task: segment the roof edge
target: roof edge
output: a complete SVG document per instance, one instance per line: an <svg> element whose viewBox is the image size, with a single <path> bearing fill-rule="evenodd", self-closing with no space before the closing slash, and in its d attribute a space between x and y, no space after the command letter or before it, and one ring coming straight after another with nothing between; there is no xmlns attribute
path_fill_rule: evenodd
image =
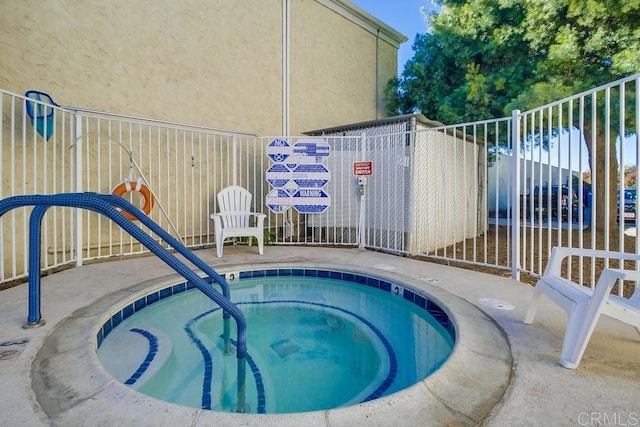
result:
<svg viewBox="0 0 640 427"><path fill-rule="evenodd" d="M397 48L409 39L406 36L367 12L357 6L348 0L315 0L319 3L339 14L349 20L353 22Z"/></svg>
<svg viewBox="0 0 640 427"><path fill-rule="evenodd" d="M415 117L416 122L427 127L432 128L446 126L439 122L429 119L421 113L411 113L407 114L379 119L365 121L326 128L303 132L306 135L318 136L324 134L361 128L365 128L399 122L406 122Z"/></svg>

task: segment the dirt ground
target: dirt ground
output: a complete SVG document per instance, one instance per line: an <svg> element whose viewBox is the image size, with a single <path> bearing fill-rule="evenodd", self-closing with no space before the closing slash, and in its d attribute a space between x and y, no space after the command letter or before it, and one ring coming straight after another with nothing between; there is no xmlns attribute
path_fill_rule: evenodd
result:
<svg viewBox="0 0 640 427"><path fill-rule="evenodd" d="M490 250L487 259L488 264L509 265L508 241L510 230L506 227L498 226L498 234L494 226L490 226L487 235L487 246ZM580 282L581 276L583 284L589 285L592 274L597 280L605 264L603 259L596 259L593 267L591 260L571 257L571 276L573 281ZM520 236L521 241L526 238L526 242L533 245L533 253L544 253L549 246L568 246L570 234L565 231L561 235L561 243L557 234L551 233L550 239L547 233L535 233L532 240L530 233L525 236ZM511 277L511 271L507 270L484 266L459 262L455 263L444 261L426 256L425 260L506 277ZM484 258L484 236L479 236L475 239L469 239L466 243L466 257L472 260L475 249L476 259ZM624 251L630 253L636 253L635 244L636 237L624 235ZM592 248L593 231L585 230L582 234L582 248ZM617 251L619 247L619 237L617 232L609 234L609 249ZM533 285L537 282L537 276L521 272L520 281ZM635 282L624 282L623 294L626 297L630 297L635 289ZM604 248L605 237L603 233L596 233L595 238L595 248L600 249ZM579 233L573 232L570 247L580 247ZM456 249L461 259L463 245L457 243ZM634 262L625 262L625 268L635 269ZM542 272L546 266L547 257L542 257ZM563 272L565 275L568 270L568 262L564 261ZM495 251L496 244L498 248L498 259L496 260ZM618 284L611 292L618 293ZM452 253L453 248L449 247L446 253ZM531 230L523 230L524 234ZM611 265L619 268L618 264ZM527 252L531 251L530 246Z"/></svg>
<svg viewBox="0 0 640 427"><path fill-rule="evenodd" d="M510 255L507 250L510 246L509 237L510 230L506 227L491 225L487 232L487 246L489 250L487 256L487 264L508 265ZM597 258L593 267L590 259L580 259L573 256L571 266L571 276L574 281L579 282L581 278L584 285L590 286L590 277L598 278L604 266L604 261ZM433 257L415 256L414 258L436 263L443 264L505 277L511 277L511 271L506 269L468 263L447 261ZM533 243L533 254L546 253L549 244L554 247L559 244L558 234L552 233L550 239L548 233L544 232L539 234L535 234L533 240L528 233L526 237L521 235L521 241L526 238L527 243ZM477 259L484 259L484 235L466 241L466 259L473 259L474 252ZM624 252L635 253L635 243L636 237L624 235ZM592 230L584 230L582 237L582 248L592 248ZM619 250L619 238L618 233L611 233L608 246L613 250ZM538 277L522 272L520 276L520 281L534 286ZM624 282L623 293L624 297L630 297L635 289L635 282ZM26 278L0 284L0 291L26 282ZM596 248L601 249L605 240L603 233L595 235ZM572 233L571 247L580 247L579 233ZM455 248L458 258L464 258L462 252L463 245L459 242ZM563 231L561 246L567 246L569 233ZM73 266L66 266L43 274L47 275L68 268L73 268ZM627 262L624 268L635 269L634 262ZM546 257L540 257L542 265L541 272L546 266ZM447 247L446 254L453 254L453 247ZM565 262L562 270L566 274L569 264ZM618 294L618 284L612 292ZM529 247L526 252L532 252ZM496 261L496 251L499 255ZM522 232L529 233L529 229Z"/></svg>

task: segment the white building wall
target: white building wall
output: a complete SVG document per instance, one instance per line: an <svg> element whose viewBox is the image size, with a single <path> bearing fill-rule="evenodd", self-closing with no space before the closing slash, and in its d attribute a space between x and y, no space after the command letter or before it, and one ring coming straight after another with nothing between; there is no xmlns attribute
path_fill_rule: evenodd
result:
<svg viewBox="0 0 640 427"><path fill-rule="evenodd" d="M465 140L458 135L454 136L442 131L423 131L416 134L415 151L412 186L413 205L411 211L413 216L411 238L409 251L419 253L428 253L468 238L478 235L480 225L485 222L478 220L481 197L478 184L478 175L481 168L480 150L477 145Z"/></svg>
<svg viewBox="0 0 640 427"><path fill-rule="evenodd" d="M490 213L503 213L510 209L513 203L511 194L512 188L511 167L512 157L508 155L497 155L495 160L489 168L488 177L488 209ZM578 176L577 172L568 169L541 163L536 161L520 159L520 189L519 194L528 194L535 186L558 185L568 185L573 175Z"/></svg>

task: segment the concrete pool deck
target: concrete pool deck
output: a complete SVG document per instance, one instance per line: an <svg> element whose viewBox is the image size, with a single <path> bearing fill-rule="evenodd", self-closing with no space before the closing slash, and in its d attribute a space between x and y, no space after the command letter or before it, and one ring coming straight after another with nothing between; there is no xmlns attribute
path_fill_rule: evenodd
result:
<svg viewBox="0 0 640 427"><path fill-rule="evenodd" d="M112 380L99 366L87 339L114 302L126 299L141 289L177 277L155 256L93 264L47 276L42 279L42 316L47 324L37 329L22 329L27 315L27 284L0 291L0 395L1 425L14 426L62 425L66 426L97 425L240 425L381 426L478 425L495 426L518 425L640 425L640 336L634 328L606 317L601 318L578 369L570 370L560 367L559 357L567 318L559 308L543 298L535 323L528 326L521 323L533 290L530 286L505 278L366 250L298 247L265 247L265 255L259 256L255 247L226 247L223 258L215 258L215 249L200 250L195 253L219 272L261 268L292 263L312 267L317 266L361 271L372 275L393 278L425 291L446 306L453 318L460 340L449 361L433 375L404 391L375 401L340 409L299 414L265 415L227 414L172 405L139 394ZM513 310L498 309L479 303L481 298L502 300L514 306Z"/></svg>

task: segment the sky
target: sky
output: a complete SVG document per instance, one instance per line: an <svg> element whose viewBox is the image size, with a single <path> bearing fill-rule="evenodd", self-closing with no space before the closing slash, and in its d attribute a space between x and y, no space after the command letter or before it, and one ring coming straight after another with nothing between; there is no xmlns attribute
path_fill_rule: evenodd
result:
<svg viewBox="0 0 640 427"><path fill-rule="evenodd" d="M401 74L407 60L413 56L412 46L417 33L425 33L427 28L420 10L423 6L429 11L433 10L434 6L431 0L352 0L353 3L359 7L406 36L408 41L400 45L398 53L398 73Z"/></svg>

